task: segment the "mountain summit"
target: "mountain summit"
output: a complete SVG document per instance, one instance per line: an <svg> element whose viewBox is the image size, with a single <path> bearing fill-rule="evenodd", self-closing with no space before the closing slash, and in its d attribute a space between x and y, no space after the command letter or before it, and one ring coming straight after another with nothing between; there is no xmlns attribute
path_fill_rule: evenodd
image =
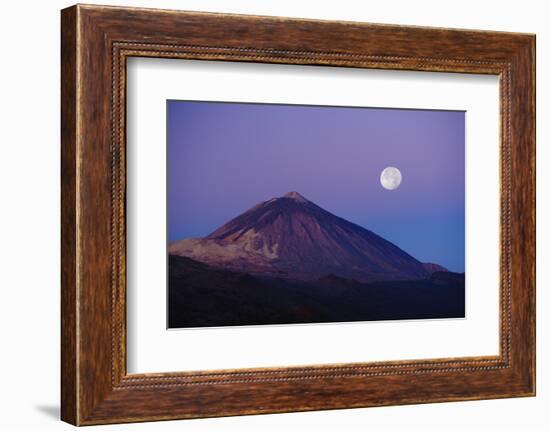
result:
<svg viewBox="0 0 550 431"><path fill-rule="evenodd" d="M324 210L294 190L283 196L260 203L217 229L204 238L183 240L172 243L169 247L169 254L188 257L215 267L234 270L251 274L271 276L293 279L311 280L330 275L366 282L392 280L407 280L427 278L431 274L430 268L388 241L372 232Z"/></svg>
<svg viewBox="0 0 550 431"><path fill-rule="evenodd" d="M299 202L304 202L302 203L310 202L295 190L284 195L283 197L293 199Z"/></svg>

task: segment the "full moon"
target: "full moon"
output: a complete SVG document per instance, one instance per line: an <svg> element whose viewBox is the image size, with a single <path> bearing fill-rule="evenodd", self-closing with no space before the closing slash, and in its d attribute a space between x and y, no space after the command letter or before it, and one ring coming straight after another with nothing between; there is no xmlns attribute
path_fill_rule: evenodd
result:
<svg viewBox="0 0 550 431"><path fill-rule="evenodd" d="M401 172L397 168L393 167L386 167L382 172L380 176L380 180L381 184L385 189L390 190L394 190L398 188L401 184L402 178Z"/></svg>

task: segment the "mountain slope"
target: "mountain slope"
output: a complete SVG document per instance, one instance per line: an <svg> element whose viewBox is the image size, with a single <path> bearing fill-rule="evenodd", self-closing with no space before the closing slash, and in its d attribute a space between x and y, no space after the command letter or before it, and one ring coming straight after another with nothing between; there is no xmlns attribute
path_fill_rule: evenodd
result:
<svg viewBox="0 0 550 431"><path fill-rule="evenodd" d="M186 239L169 245L169 254L188 257L212 266L260 275L270 275L284 278L317 279L328 274L360 281L409 280L429 277L431 271L420 262L390 242L370 231L334 215L311 202L295 191L259 204L233 219L202 239Z"/></svg>

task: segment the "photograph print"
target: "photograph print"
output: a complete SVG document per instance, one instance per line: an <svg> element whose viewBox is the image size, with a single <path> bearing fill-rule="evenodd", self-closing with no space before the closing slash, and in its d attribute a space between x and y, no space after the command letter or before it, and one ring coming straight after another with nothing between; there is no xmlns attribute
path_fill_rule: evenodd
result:
<svg viewBox="0 0 550 431"><path fill-rule="evenodd" d="M465 112L461 111L168 100L167 105L167 215L168 329L230 326L456 318L465 318Z"/></svg>

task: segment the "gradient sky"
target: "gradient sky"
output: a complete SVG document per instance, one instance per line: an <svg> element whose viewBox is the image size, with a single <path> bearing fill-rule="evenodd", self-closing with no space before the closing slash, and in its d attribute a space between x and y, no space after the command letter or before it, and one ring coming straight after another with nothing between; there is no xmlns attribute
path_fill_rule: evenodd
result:
<svg viewBox="0 0 550 431"><path fill-rule="evenodd" d="M201 237L260 202L295 191L332 213L371 230L397 245L420 261L438 263L453 271L464 272L465 254L465 113L460 111L440 111L207 102L167 101L168 149L168 241L192 237ZM387 191L380 185L380 173L386 166L396 166L404 178L398 190Z"/></svg>

